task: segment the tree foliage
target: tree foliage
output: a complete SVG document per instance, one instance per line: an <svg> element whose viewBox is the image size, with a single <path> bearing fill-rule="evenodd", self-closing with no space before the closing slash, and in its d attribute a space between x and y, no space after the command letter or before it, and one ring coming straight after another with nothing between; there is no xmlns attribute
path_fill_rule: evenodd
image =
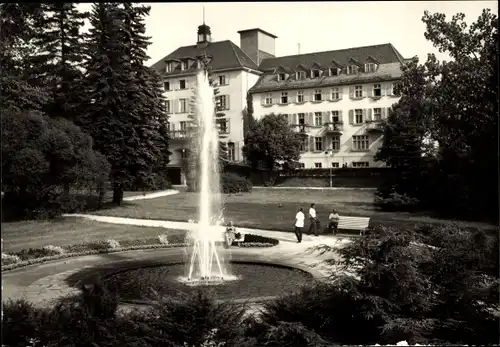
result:
<svg viewBox="0 0 500 347"><path fill-rule="evenodd" d="M94 146L106 156L111 165L111 178L114 188L113 202L121 203L123 189L127 186L146 187L153 185L154 170L166 169L168 150L168 138L166 134L166 117L163 107L159 80L157 75L144 65L144 61L148 58L145 51L150 42L148 37L144 36L145 30L143 17L149 13L149 7L139 5L108 3L94 4L90 18L91 27L86 38L86 49L87 59L84 86L87 95L86 104L86 113L78 122L94 139Z"/></svg>
<svg viewBox="0 0 500 347"><path fill-rule="evenodd" d="M289 126L285 116L278 114L269 114L258 120L253 124L250 125L249 130L245 135L245 144L243 148L243 152L250 165L254 168L264 168L270 172L281 166L282 164L297 160L300 158L300 147L301 141L299 136Z"/></svg>
<svg viewBox="0 0 500 347"><path fill-rule="evenodd" d="M393 183L398 193L404 193L421 200L423 207L431 208L446 215L467 218L490 218L496 220L498 213L497 171L498 121L498 104L497 100L498 80L497 58L498 24L497 16L485 9L477 21L467 27L464 14L458 13L448 22L443 14L430 14L426 12L423 18L426 28L425 36L439 51L448 53L453 60L440 62L431 53L423 66L414 61L404 68L400 91L402 96L399 102L394 106L386 127L384 143L377 157L404 173L398 182ZM430 148L419 148L423 138L428 138L439 143L439 154L428 170L429 161L420 155ZM426 188L424 182L433 184ZM381 193L389 189L383 187Z"/></svg>

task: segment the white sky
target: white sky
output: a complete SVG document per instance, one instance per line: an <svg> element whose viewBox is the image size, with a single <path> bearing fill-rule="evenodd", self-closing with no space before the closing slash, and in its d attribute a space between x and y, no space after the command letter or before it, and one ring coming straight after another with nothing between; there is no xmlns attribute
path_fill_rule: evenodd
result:
<svg viewBox="0 0 500 347"><path fill-rule="evenodd" d="M425 11L444 13L447 19L460 12L464 13L468 24L476 21L483 8L488 8L498 16L498 1L367 1L360 2L284 2L164 3L145 3L151 7L150 15L146 20L147 35L152 37L148 52L151 59L146 63L150 65L181 46L196 44L197 25L202 24L202 8L205 7L205 23L211 27L213 41L231 40L239 46L240 42L238 31L257 27L276 35L276 56L294 55L298 53L298 43L300 43L300 54L387 43L392 43L399 52L407 59L417 54L421 62L425 62L428 53L435 53L439 59L448 59L447 55L439 53L424 37L425 26L421 19ZM79 10L90 10L91 3L78 4Z"/></svg>

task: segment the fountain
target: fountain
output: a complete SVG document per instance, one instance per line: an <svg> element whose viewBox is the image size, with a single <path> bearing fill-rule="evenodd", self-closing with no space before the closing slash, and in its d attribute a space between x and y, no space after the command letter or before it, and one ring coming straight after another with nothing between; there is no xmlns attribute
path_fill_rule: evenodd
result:
<svg viewBox="0 0 500 347"><path fill-rule="evenodd" d="M222 208L220 188L220 182L218 162L219 154L219 138L215 120L214 90L210 85L206 66L203 62L203 68L199 69L196 78L195 104L197 125L197 135L199 154L200 195L199 206L199 219L190 235L193 242L193 246L188 268L187 280L191 282L209 282L225 280L232 276L224 272L223 263L215 242L220 241L221 235Z"/></svg>

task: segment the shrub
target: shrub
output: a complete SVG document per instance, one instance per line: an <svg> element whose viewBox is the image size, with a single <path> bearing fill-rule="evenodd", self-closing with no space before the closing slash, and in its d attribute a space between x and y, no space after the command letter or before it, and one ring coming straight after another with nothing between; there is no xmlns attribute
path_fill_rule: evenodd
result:
<svg viewBox="0 0 500 347"><path fill-rule="evenodd" d="M221 186L223 193L228 194L244 192L251 192L252 188L252 184L250 180L246 178L233 173L223 173L221 179Z"/></svg>
<svg viewBox="0 0 500 347"><path fill-rule="evenodd" d="M168 238L166 234L161 234L163 235L159 235L158 238L159 243L163 245L168 245L169 243Z"/></svg>
<svg viewBox="0 0 500 347"><path fill-rule="evenodd" d="M2 346L31 346L30 342L36 338L41 330L42 320L45 311L35 307L26 300L22 299L14 301L10 300L1 304L3 305L2 338Z"/></svg>
<svg viewBox="0 0 500 347"><path fill-rule="evenodd" d="M385 211L412 211L416 210L419 206L419 200L415 198L409 196L405 194L400 194L394 191L393 191L386 196L376 195L374 200L374 204L380 208Z"/></svg>
<svg viewBox="0 0 500 347"><path fill-rule="evenodd" d="M105 247L108 249L119 249L120 247L120 246L119 242L113 239L109 239L105 241Z"/></svg>
<svg viewBox="0 0 500 347"><path fill-rule="evenodd" d="M245 234L245 238L243 243L242 244L242 245L246 243L268 244L275 246L279 244L279 240L276 239L263 236L251 234Z"/></svg>
<svg viewBox="0 0 500 347"><path fill-rule="evenodd" d="M4 266L20 262L21 260L21 258L19 256L11 254L3 253L1 255L1 262L2 266Z"/></svg>
<svg viewBox="0 0 500 347"><path fill-rule="evenodd" d="M64 254L65 252L65 250L59 246L47 245L48 246L44 246L43 249L45 251L51 255Z"/></svg>

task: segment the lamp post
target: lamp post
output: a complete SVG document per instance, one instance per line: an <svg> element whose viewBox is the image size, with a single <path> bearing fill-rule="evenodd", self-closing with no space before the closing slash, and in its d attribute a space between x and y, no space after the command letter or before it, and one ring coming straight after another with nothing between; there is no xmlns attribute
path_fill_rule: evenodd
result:
<svg viewBox="0 0 500 347"><path fill-rule="evenodd" d="M332 178L332 163L328 161L328 151L325 151L325 153L327 157L327 164L329 167L329 185L331 189L333 185ZM332 158L333 156L333 150L331 156Z"/></svg>

